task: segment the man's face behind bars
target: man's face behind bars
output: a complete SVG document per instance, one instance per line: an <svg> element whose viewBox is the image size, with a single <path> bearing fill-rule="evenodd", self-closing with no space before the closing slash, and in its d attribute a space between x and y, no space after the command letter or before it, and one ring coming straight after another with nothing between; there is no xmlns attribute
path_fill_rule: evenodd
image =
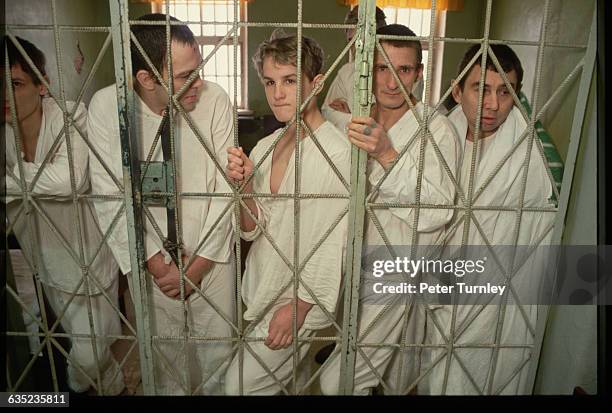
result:
<svg viewBox="0 0 612 413"><path fill-rule="evenodd" d="M374 70L373 89L377 104L386 109L394 110L402 107L407 104L400 87L381 53L377 51L375 55L374 66ZM423 65L417 62L417 51L412 47L396 47L386 42L380 42L389 58L390 62L397 73L399 79L408 93L412 90L413 85L422 73Z"/></svg>
<svg viewBox="0 0 612 413"><path fill-rule="evenodd" d="M263 65L263 83L268 103L276 118L280 122L286 123L292 119L296 112L297 86L297 69L295 65L277 63L272 57L265 57ZM312 80L308 79L308 76L302 75L302 102L311 92L322 75L318 75ZM304 116L316 107L316 98L313 97L303 112Z"/></svg>
<svg viewBox="0 0 612 413"><path fill-rule="evenodd" d="M174 93L178 93L180 89L184 85L191 74L195 71L202 60L202 57L198 45L193 45L174 41L171 43L172 61L172 68L174 75ZM200 91L203 85L203 81L198 74L191 84L180 96L179 101L186 112L192 111L196 106L199 100L200 95ZM150 103L151 109L158 113L166 108L168 101L168 95L163 86L155 82L150 84L153 91L153 99ZM166 82L168 79L168 74L167 67L164 65L162 76Z"/></svg>
<svg viewBox="0 0 612 413"><path fill-rule="evenodd" d="M500 74L487 68L485 76L485 86L484 84L480 129L481 133L481 137L485 138L494 134L505 121L513 107L514 103L512 96ZM474 65L468 74L462 88L458 83L453 88L453 96L456 102L462 106L462 109L468 121L468 139L472 140L478 119L477 114L479 103L479 88L481 73L481 65ZM515 91L518 82L516 70L512 70L506 74L509 81Z"/></svg>

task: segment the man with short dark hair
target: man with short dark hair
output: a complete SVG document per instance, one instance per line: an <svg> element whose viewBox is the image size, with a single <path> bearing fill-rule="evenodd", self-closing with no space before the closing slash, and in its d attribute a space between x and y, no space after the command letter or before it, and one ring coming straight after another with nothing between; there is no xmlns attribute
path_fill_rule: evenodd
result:
<svg viewBox="0 0 612 413"><path fill-rule="evenodd" d="M354 81L354 44L350 52L349 61L342 66L338 71L336 76L330 86L321 109L323 115L340 129L344 128L345 124L349 122L351 118L351 108L353 95ZM423 81L422 76L415 81L412 88L412 92L417 101L422 101L423 85ZM358 16L359 6L355 6L346 14L344 24L358 24ZM375 17L377 30L387 25L386 18L384 11L378 7L376 7ZM346 34L347 44L351 41L355 34L355 29L346 29Z"/></svg>
<svg viewBox="0 0 612 413"><path fill-rule="evenodd" d="M87 169L88 154L86 145L74 125L84 134L87 114L83 103L75 108L75 102L66 102L66 110L74 115L69 130L65 131L64 110L48 95L44 55L32 42L16 37L17 41L35 66L31 65L10 38L3 37L3 50L7 50L15 108L14 114L5 83L4 118L7 168L6 185L7 194L30 192L41 213L30 205L26 217L20 215L21 197L13 194L7 197L7 214L27 262L34 268L49 303L66 333L86 337L70 337L71 348L68 357L67 379L69 388L76 393L86 392L93 383L100 394L119 395L125 387L122 373L110 350L110 345L121 332L119 316L115 309L118 305L118 268L107 246L99 248L103 238L88 199L79 199L75 208L72 197L88 192ZM71 251L81 251L85 262L81 264ZM89 308L94 326L93 333L90 325ZM87 266L87 276L84 275L82 264ZM91 338L92 333L96 335L95 346ZM101 383L96 382L100 372Z"/></svg>
<svg viewBox="0 0 612 413"><path fill-rule="evenodd" d="M151 162L176 162L177 193L231 193L222 171L217 168L205 149L205 144L219 160L233 140L232 108L228 95L217 85L196 77L188 86L186 82L202 61L199 47L190 29L185 25L171 25L172 77L168 72L167 60L165 14L150 14L137 19L143 22L157 22L161 24L132 24L132 31L138 43L132 42L133 77L136 92L135 103L140 159L145 160L151 152ZM152 315L153 334L178 337L185 336L185 325L189 326L190 336L232 337L231 325L226 321L234 319L233 290L231 212L219 217L230 200L222 197L188 197L180 195L176 203L181 231L177 231L173 209L164 205L146 206L157 225L153 225L149 216L144 218L146 264L154 282L150 291L154 311ZM190 394L197 390L205 394L222 394L224 373L231 350L231 343L221 341L192 341L185 344L175 340L159 340L154 343L154 348L160 348L162 354L154 353L157 392L161 394ZM116 87L112 85L97 92L90 103L89 131L92 143L113 174L121 180L122 173ZM120 264L123 273L130 273L130 260L125 215L121 215L117 226L108 241ZM121 193L98 159L92 155L92 182L95 192L100 194ZM117 200L98 200L95 205L103 228L108 228L121 205ZM168 93L142 55L141 47L164 81L173 80L174 93L184 90L177 98L184 114L171 104ZM177 260L182 260L185 275L184 288L185 303L181 300L180 275ZM161 124L167 122L169 106L174 112L174 124L165 129ZM175 154L163 147L170 147L170 127L174 127ZM160 129L161 138L154 151L151 147ZM191 283L203 291L207 298L194 290ZM146 163L141 170L146 175ZM130 283L139 282L128 277ZM193 130L187 119L194 124Z"/></svg>
<svg viewBox="0 0 612 413"><path fill-rule="evenodd" d="M492 59L488 56L486 64L486 75L482 121L480 125L481 138L487 138L495 133L506 120L514 108L514 102L507 87L498 73ZM471 142L474 138L478 105L477 101L481 74L480 70L480 60L476 59L475 63L464 77L453 83L452 95L455 101L463 109L448 117L457 125L462 118L461 111L467 120L466 125L461 124L458 132L461 139L466 139ZM523 68L518 58L512 49L505 45L490 45L502 68L505 72L516 94L520 92L523 76ZM476 44L467 50L458 68L458 73L462 72L469 63L480 50L480 45ZM467 131L462 129L467 125ZM496 80L495 85L492 80ZM520 111L516 108L516 112Z"/></svg>
<svg viewBox="0 0 612 413"><path fill-rule="evenodd" d="M472 200L477 207L467 213L459 209L449 227L448 253L452 255L464 243L469 248L462 253L472 254L473 246L491 245L496 250L502 265L510 267L504 256L510 256L516 239L516 252L518 257L529 247L548 244L554 213L521 210L524 208L550 208L555 207L549 200L553 192L543 159L536 147L539 143L537 135L530 150L527 139L519 141L526 131L527 123L514 101L511 91L520 92L523 75L522 65L513 50L505 45L490 45L491 50L487 56L481 108L479 102L482 57L478 56L463 78L453 81L452 96L458 105L447 115L458 135L463 156L458 172L458 181L466 198L470 183L478 197ZM454 343L468 343L476 348L456 348L432 369L426 380L431 394L523 394L528 370L526 362L530 356L530 351L524 347L535 340L527 325L527 321L534 326L537 319L537 305L523 305L521 310L510 297L502 318L500 305L487 305L484 299L473 305L440 306L432 312L443 328L443 333L428 322L428 340L434 344L446 343L446 337L453 337ZM511 281L522 300L526 291L538 288L540 277L544 270L541 250L533 256L515 260L523 265ZM460 74L481 50L479 43L467 50L458 69ZM486 274L489 281L504 281L494 262L490 260ZM509 83L505 82L490 56L491 51L495 55ZM499 348L495 367L491 344L497 343L507 348ZM430 362L436 359L441 350L432 348ZM467 239L464 240L464 227L469 224ZM524 163L527 158L529 162L526 177ZM479 257L489 252L482 247ZM430 367L424 357L423 369ZM520 222L519 232L515 232L518 218ZM499 330L499 321L503 321L503 330ZM473 180L469 178L474 163ZM450 372L445 380L445 368ZM449 331L454 324L456 331Z"/></svg>
<svg viewBox="0 0 612 413"><path fill-rule="evenodd" d="M428 247L441 243L444 237L446 224L450 221L455 190L451 180L428 138L424 149L423 170L419 179L419 167L421 135L417 116L422 119L425 107L410 92L415 81L421 77L423 69L421 43L415 40L382 40L381 45L387 55L391 68L380 51L375 52L373 72L373 92L376 99L369 117L353 117L348 127L348 138L352 144L366 151L369 157L367 166L368 190L372 199L368 202L409 204L419 202L423 204L449 206L449 208L420 208L418 226L414 228L416 208L375 208L376 222L366 217L365 232L365 248L385 247L385 237L392 246L404 246L419 245L424 254L430 251ZM383 343L388 347L362 347L363 352L379 375L373 372L360 353L356 356L354 394L364 395L379 384L378 376L385 376L395 353L393 346L399 343L404 324L408 324L408 342L420 342L423 335L424 314L422 307L410 304L413 310L407 321L404 316L405 305L395 304L383 313L383 306L363 301L373 294L371 290L361 294L358 341ZM447 119L436 112L426 120L430 137L437 145L450 170L454 172L458 151L456 137ZM336 353L321 376L322 391L326 394L337 394L339 390L340 358ZM377 35L415 36L407 26L394 24L377 29ZM415 376L418 365L418 353L415 348L407 355L410 370L402 378ZM391 392L401 393L406 383L394 380L391 384ZM377 192L372 192L388 170L388 175L382 182ZM399 154L407 144L411 144L399 160ZM411 106L405 97L400 84L409 95ZM384 235L378 232L378 228L382 228ZM418 187L421 195L417 201ZM395 79L394 70L400 82Z"/></svg>

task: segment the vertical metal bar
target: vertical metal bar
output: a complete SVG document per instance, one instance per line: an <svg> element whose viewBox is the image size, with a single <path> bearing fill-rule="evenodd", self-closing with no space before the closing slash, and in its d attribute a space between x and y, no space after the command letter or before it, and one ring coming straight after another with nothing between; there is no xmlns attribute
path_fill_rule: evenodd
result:
<svg viewBox="0 0 612 413"><path fill-rule="evenodd" d="M234 236L236 256L235 262L236 278L236 321L239 335L238 350L239 394L243 395L244 377L244 347L243 314L241 290L242 285L241 250L241 204L240 206L241 197L237 186L232 185L234 208L234 218L236 223ZM238 129L237 96L237 90L235 86L234 91L234 133L233 142L236 147L240 146L239 140ZM237 29L237 21L236 10L238 6L238 0L234 0L234 47L234 56L236 56L236 43L238 34ZM235 63L234 68L234 85L237 85L237 68Z"/></svg>
<svg viewBox="0 0 612 413"><path fill-rule="evenodd" d="M349 395L353 393L358 327L357 322L362 250L364 233L367 152L352 145L351 154L351 189L349 206L346 273L343 330L341 346L340 393ZM369 116L371 107L372 73L376 36L375 0L366 0L360 2L358 21L355 35L357 39L355 43L356 50L355 63L355 75L353 91L352 112L357 116Z"/></svg>
<svg viewBox="0 0 612 413"><path fill-rule="evenodd" d="M234 68L233 76L234 86L233 94L234 104L234 115L233 119L234 125L234 146L239 146L238 127L238 112L237 114L238 100L237 88L238 82L238 44L240 32L241 30L238 25L239 13L239 0L234 0L233 5L234 9L233 34L233 38Z"/></svg>
<svg viewBox="0 0 612 413"><path fill-rule="evenodd" d="M133 281L131 285L134 301L142 382L144 395L153 395L155 390L149 304L146 292L146 278L142 212L141 176L138 155L138 140L135 120L132 69L130 46L130 29L128 16L128 0L109 0L113 41L114 62L117 93L119 127L121 142L124 195L127 223L127 230L130 249L131 276Z"/></svg>
<svg viewBox="0 0 612 413"><path fill-rule="evenodd" d="M241 92L240 96L241 102L241 106L244 110L249 108L248 91L247 83L248 77L247 72L249 63L248 56L248 27L243 25L240 33L241 59L241 68L244 74L241 74L240 82L241 86ZM246 2L240 2L240 13L241 11L240 20L242 22L248 22L248 7Z"/></svg>
<svg viewBox="0 0 612 413"><path fill-rule="evenodd" d="M568 210L576 163L582 135L582 131L591 83L595 67L597 47L597 8L595 7L587 49L584 58L584 62L572 124L568 153L565 164L559 203L559 209L556 216L551 245L556 246L561 244ZM542 314L538 316L535 341L525 390L533 391L536 377L539 359L549 311L549 306L543 306ZM552 291L556 290L557 277L555 277Z"/></svg>
<svg viewBox="0 0 612 413"><path fill-rule="evenodd" d="M214 31L213 35L216 39L217 35L217 27L216 8L216 4L213 2L211 5L213 12L213 20L215 24L213 25ZM214 80L216 83L220 83L220 78L218 74L217 67L217 55L215 54L213 59L214 59L215 66L214 76Z"/></svg>
<svg viewBox="0 0 612 413"><path fill-rule="evenodd" d="M418 245L418 227L420 216L420 210L421 194L425 153L425 148L427 141L427 135L430 134L429 127L429 101L431 86L432 59L430 54L427 62L426 75L428 80L425 86L425 96L423 108L423 121L420 136L418 164L418 172L416 190L416 205L413 223L412 227L413 231L411 239L411 257L415 257ZM407 301L404 305L403 325L400 340L399 356L400 364L397 375L397 385L400 385L404 370L404 361L406 346L406 332L411 308L414 303ZM433 45L436 11L436 0L431 0L430 25L429 42L428 49L431 50ZM423 14L421 14L421 30L422 28ZM400 392L399 388L395 388L395 392ZM411 108L412 111L416 112L416 108ZM410 98L412 98L412 90L410 93ZM412 312L416 318L416 312ZM424 302L423 305L428 305Z"/></svg>
<svg viewBox="0 0 612 413"><path fill-rule="evenodd" d="M300 146L302 134L302 115L301 111L302 89L302 41L303 35L302 31L303 15L303 0L298 0L297 7L297 89L296 97L295 136L294 161L295 165L293 203L294 215L294 239L293 270L293 293L292 312L293 360L293 365L292 380L294 389L293 394L298 394L297 372L299 361L299 343L297 323L297 306L299 281L299 266L300 260L299 256L300 240L300 181L301 177L300 170L301 165Z"/></svg>
<svg viewBox="0 0 612 413"><path fill-rule="evenodd" d="M228 72L230 70L226 70L223 75L224 81L224 86L226 83L228 90L228 95L229 93L230 87L233 85L231 79L232 75ZM227 66L228 69L232 67L231 62L231 57L230 53L234 51L232 50L231 52L229 44L224 46L226 48L227 52L226 54ZM228 16L227 15L229 11L229 5L225 5L225 9L226 16ZM234 33L234 37L238 35L237 31L235 29ZM224 21L228 21L228 18L226 17ZM223 27L227 28L227 26ZM232 44L233 46L233 41Z"/></svg>

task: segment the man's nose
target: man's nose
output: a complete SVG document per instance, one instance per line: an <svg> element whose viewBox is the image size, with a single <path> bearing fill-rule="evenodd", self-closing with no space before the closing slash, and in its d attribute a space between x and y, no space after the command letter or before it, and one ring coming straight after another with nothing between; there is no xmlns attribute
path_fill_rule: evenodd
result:
<svg viewBox="0 0 612 413"><path fill-rule="evenodd" d="M499 104L498 97L496 93L489 93L488 96L485 96L485 108L491 110L498 110Z"/></svg>
<svg viewBox="0 0 612 413"><path fill-rule="evenodd" d="M194 88L199 89L203 84L203 80L199 73L198 74L194 80L191 85L191 88Z"/></svg>
<svg viewBox="0 0 612 413"><path fill-rule="evenodd" d="M275 86L274 91L274 97L276 100L280 100L284 98L285 96L285 92L283 86L279 83L278 82Z"/></svg>
<svg viewBox="0 0 612 413"><path fill-rule="evenodd" d="M387 75L386 85L387 89L392 90L394 90L398 88L398 84L393 73L389 70L388 77Z"/></svg>

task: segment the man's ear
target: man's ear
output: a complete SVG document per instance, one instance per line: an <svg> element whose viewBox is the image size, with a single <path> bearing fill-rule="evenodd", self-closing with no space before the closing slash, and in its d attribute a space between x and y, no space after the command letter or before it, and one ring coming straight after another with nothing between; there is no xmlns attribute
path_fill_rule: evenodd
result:
<svg viewBox="0 0 612 413"><path fill-rule="evenodd" d="M452 94L453 98L457 104L461 104L462 94L461 87L457 81L455 80L457 79L452 79L451 82L452 90Z"/></svg>
<svg viewBox="0 0 612 413"><path fill-rule="evenodd" d="M139 70L136 74L136 79L138 84L141 89L150 91L154 89L156 84L156 80L154 76L149 71L143 70Z"/></svg>
<svg viewBox="0 0 612 413"><path fill-rule="evenodd" d="M319 74L315 76L312 81L313 83L313 88L316 90L315 95L318 95L322 90L324 85L323 78L324 77L323 74Z"/></svg>
<svg viewBox="0 0 612 413"><path fill-rule="evenodd" d="M417 78L415 79L415 83L418 80L423 78L424 65L421 62L417 67L416 69L417 73Z"/></svg>
<svg viewBox="0 0 612 413"><path fill-rule="evenodd" d="M39 95L42 96L46 96L48 93L49 92L47 87L46 87L44 83L41 82L39 86ZM48 76L45 74L43 77L47 84L51 84L50 83Z"/></svg>

